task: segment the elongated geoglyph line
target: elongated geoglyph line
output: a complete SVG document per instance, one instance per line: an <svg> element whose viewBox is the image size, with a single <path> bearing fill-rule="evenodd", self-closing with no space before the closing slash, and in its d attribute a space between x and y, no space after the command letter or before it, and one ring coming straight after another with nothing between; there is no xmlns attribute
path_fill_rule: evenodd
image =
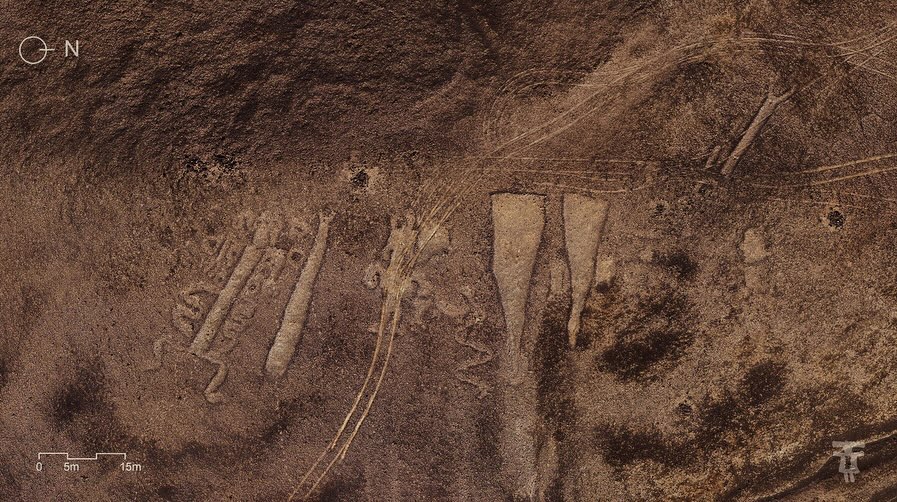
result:
<svg viewBox="0 0 897 502"><path fill-rule="evenodd" d="M281 325L268 354L265 367L266 372L272 377L277 378L283 375L296 350L307 315L314 285L323 262L332 215L320 214L319 219L319 225L312 250L309 255L295 286L285 310Z"/></svg>
<svg viewBox="0 0 897 502"><path fill-rule="evenodd" d="M296 496L329 453L333 452L348 424L353 417L362 398L365 394L375 368L380 360L382 343L387 326L387 319L391 316L393 321L389 329L389 349L395 335L400 309L391 306L393 295L387 294L383 302L377 340L366 378L344 420L331 441L305 473L290 496L291 500ZM541 131L554 127L556 135L580 120L587 113L577 116L576 112L585 107L587 112L591 111L590 106L601 94L600 89L564 112L492 148L487 156L510 155L535 144L551 136L546 135L527 143L521 148L511 149L517 145L522 143ZM436 221L437 228L458 208L460 201L472 188L490 174L486 172L480 172L453 186L449 186L431 209L421 219L425 222ZM634 65L617 74L608 86L616 85L657 60L653 59ZM407 248L402 255L403 266L398 267L402 276L407 276L416 264L416 255L405 261L409 256ZM676 52L698 51L708 44L698 43L676 47L661 56L667 56ZM303 498L308 498L325 477L334 463L333 460L309 489L304 492ZM335 460L343 457L352 441L347 441L340 450ZM404 290L398 287L395 303L400 303ZM360 427L366 416L364 412L357 422L356 429ZM693 56L679 58L675 63L693 60ZM419 195L416 202L421 202L429 197ZM435 186L429 182L428 193L432 193ZM385 372L388 356L381 370L381 375ZM376 396L375 392L369 398L370 405ZM566 123L562 120L572 115ZM382 379L378 379L377 388Z"/></svg>
<svg viewBox="0 0 897 502"><path fill-rule="evenodd" d="M492 213L494 233L493 262L493 273L496 279L506 323L507 335L505 355L509 375L514 382L525 366L525 358L521 352L525 318L525 308L529 294L530 282L544 226L544 197L539 195L501 193L492 195Z"/></svg>
<svg viewBox="0 0 897 502"><path fill-rule="evenodd" d="M219 294L192 343L189 349L189 353L200 356L207 352L212 342L228 315L232 307L264 253L264 248L270 229L267 224L262 223L256 230L250 243L246 245L238 262L224 287Z"/></svg>
<svg viewBox="0 0 897 502"><path fill-rule="evenodd" d="M389 238L392 244L390 262L384 274L383 281L384 297L382 305L376 343L366 377L341 425L328 445L304 474L288 499L293 500L306 485L307 487L302 498L307 499L324 479L330 471L345 455L369 413L383 380L389 361L401 311L401 301L408 283L409 274L415 263L417 256L412 254L414 245L418 237L418 232L412 228L409 220L409 227L402 227L398 224L393 224L393 235ZM344 433L359 407L363 397L367 394L379 362L380 372L368 396L368 400L348 437L344 438ZM329 454L333 457L325 466L320 474L312 481L312 476ZM385 357L380 356L387 329L389 332ZM334 449L343 441L338 450Z"/></svg>
<svg viewBox="0 0 897 502"><path fill-rule="evenodd" d="M571 347L575 347L582 313L588 292L594 279L597 250L603 228L607 215L608 204L604 201L577 194L565 194L563 202L564 212L564 224L566 247L570 271L572 302L568 326L568 342Z"/></svg>

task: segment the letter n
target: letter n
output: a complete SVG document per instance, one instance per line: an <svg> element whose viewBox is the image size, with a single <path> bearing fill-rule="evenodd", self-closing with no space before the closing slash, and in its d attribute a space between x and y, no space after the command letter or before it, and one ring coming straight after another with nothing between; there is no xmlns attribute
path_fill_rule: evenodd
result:
<svg viewBox="0 0 897 502"><path fill-rule="evenodd" d="M80 41L76 40L73 47L69 40L65 40L65 57L69 57L70 50L75 57L79 57Z"/></svg>

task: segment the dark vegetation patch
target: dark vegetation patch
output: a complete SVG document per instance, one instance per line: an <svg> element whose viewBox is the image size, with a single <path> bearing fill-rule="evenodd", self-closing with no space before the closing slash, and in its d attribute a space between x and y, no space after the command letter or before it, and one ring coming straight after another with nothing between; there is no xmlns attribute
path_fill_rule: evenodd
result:
<svg viewBox="0 0 897 502"><path fill-rule="evenodd" d="M606 462L615 469L622 469L633 463L644 461L654 461L667 466L679 466L690 462L691 456L685 454L685 443L664 438L658 431L636 431L624 425L615 426L603 425L595 428L593 432L593 441L595 445L601 452Z"/></svg>
<svg viewBox="0 0 897 502"><path fill-rule="evenodd" d="M843 227L846 221L844 214L837 210L832 210L827 214L828 225L833 228L839 229Z"/></svg>
<svg viewBox="0 0 897 502"><path fill-rule="evenodd" d="M634 309L622 313L616 324L621 325L612 346L598 356L598 365L600 369L611 372L620 379L626 381L637 381L654 379L668 366L679 360L693 343L696 336L694 331L686 320L690 306L685 296L680 293L667 289L662 289L645 298L639 299Z"/></svg>
<svg viewBox="0 0 897 502"><path fill-rule="evenodd" d="M690 280L694 278L698 270L698 266L696 262L691 259L687 254L680 250L677 250L669 253L656 254L652 259L653 264L658 266L670 272L680 279Z"/></svg>
<svg viewBox="0 0 897 502"><path fill-rule="evenodd" d="M766 361L751 368L742 380L740 389L742 398L748 405L753 407L764 404L777 395L781 393L786 383L787 369L785 363Z"/></svg>
<svg viewBox="0 0 897 502"><path fill-rule="evenodd" d="M201 175L210 179L236 171L240 165L234 157L220 154L215 154L209 160L194 156L186 156L183 165L184 172Z"/></svg>
<svg viewBox="0 0 897 502"><path fill-rule="evenodd" d="M187 195L195 193L203 193L211 191L229 191L243 186L247 182L248 173L243 163L233 156L222 154L216 154L206 157L188 155L183 158L179 171L176 167L169 168L164 174L168 180L174 196Z"/></svg>
<svg viewBox="0 0 897 502"><path fill-rule="evenodd" d="M195 441L189 441L178 449L171 451L154 450L154 457L165 459L165 465L180 465L184 463L198 463L230 468L237 465L246 470L267 469L271 448L276 448L277 442L288 440L290 432L303 420L315 416L310 410L320 409L323 397L317 392L310 395L304 395L292 400L281 403L277 409L271 412L266 425L257 433L250 435L238 435L228 436L213 444L205 444Z"/></svg>
<svg viewBox="0 0 897 502"><path fill-rule="evenodd" d="M726 432L734 432L739 439L746 439L747 435L761 425L766 417L763 412L763 406L780 394L784 388L788 372L785 363L766 361L751 368L742 379L737 387L718 400L706 402L699 409L700 439L710 445L719 444Z"/></svg>
<svg viewBox="0 0 897 502"><path fill-rule="evenodd" d="M415 469L426 473L427 483L422 484L421 497L430 500L450 500L453 495L452 487L459 477L457 468L459 464L458 445L454 438L448 435L441 435L434 437L425 434L417 443L417 449L423 453L426 460L415 462Z"/></svg>
<svg viewBox="0 0 897 502"><path fill-rule="evenodd" d="M354 174L350 180L353 185L354 186L359 189L367 188L369 181L369 176L364 169L360 169L356 174Z"/></svg>

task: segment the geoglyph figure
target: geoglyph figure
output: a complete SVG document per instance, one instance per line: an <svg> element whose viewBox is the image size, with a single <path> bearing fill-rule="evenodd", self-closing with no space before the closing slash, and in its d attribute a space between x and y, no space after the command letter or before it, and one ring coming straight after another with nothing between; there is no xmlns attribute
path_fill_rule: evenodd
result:
<svg viewBox="0 0 897 502"><path fill-rule="evenodd" d="M178 332L192 340L185 352L218 366L203 395L213 404L224 399L218 390L226 380L229 370L227 355L238 344L240 336L254 316L261 297L270 295L281 281L284 267L289 257L297 257L303 255L298 244L309 231L305 222L293 219L285 225L282 218L270 212L264 212L255 219L250 215L241 215L237 228L238 233L251 231L251 239L241 246L239 237L226 237L213 252L214 257L201 267L209 280L186 288L181 294L172 312L172 322ZM284 311L283 318L265 364L266 372L275 379L284 373L299 343L316 278L322 264L332 215L322 214L312 250L309 254ZM173 340L166 334L154 343L154 369L161 365L163 346ZM282 240L292 243L290 249L281 249L276 246Z"/></svg>
<svg viewBox="0 0 897 502"><path fill-rule="evenodd" d="M525 310L537 253L542 237L545 221L545 197L540 195L500 193L492 195L493 243L493 269L504 313L508 335L506 349L511 379L526 366L526 359L521 353L521 342L525 321ZM608 206L605 201L577 194L564 194L563 199L564 232L571 287L571 308L568 323L568 342L571 347L575 347L582 313L588 294L595 280L597 252L607 214Z"/></svg>
<svg viewBox="0 0 897 502"><path fill-rule="evenodd" d="M492 195L493 251L492 264L506 325L507 335L502 365L504 390L500 395L507 420L500 433L504 483L520 499L535 500L540 474L546 467L539 462L536 383L534 375L529 371L531 354L524 353L522 340L526 321L526 309L535 265L545 224L546 196L533 194L500 193ZM565 293L564 285L569 275L571 307L567 325L569 347L575 347L584 305L595 279L597 250L609 206L604 201L580 195L566 194L563 198L563 219L567 264L556 258L551 264L549 296L555 298Z"/></svg>
<svg viewBox="0 0 897 502"><path fill-rule="evenodd" d="M312 296L312 291L318 274L322 265L326 248L329 227L334 215L326 215L322 213L319 217L319 225L312 250L307 259L301 274L294 288L289 301L285 309L281 325L268 355L265 368L268 375L277 378L283 375L298 345Z"/></svg>
<svg viewBox="0 0 897 502"><path fill-rule="evenodd" d="M426 266L435 257L449 252L451 244L448 232L443 226L422 227L415 237L413 230L415 226L415 218L411 215L407 215L403 218L392 218L390 235L378 261L371 263L366 269L363 282L370 289L380 289L385 291L389 288L387 282L391 276L387 271L394 252L405 242L415 238L413 249L418 255L415 266L411 271L407 281L413 288L413 303L415 310L413 322L418 325L422 323L422 316L435 304L438 308L444 303L434 299L434 288L431 282L426 276ZM377 331L376 326L371 328L372 333Z"/></svg>
<svg viewBox="0 0 897 502"><path fill-rule="evenodd" d="M564 224L566 247L570 271L572 302L568 325L568 341L570 347L575 347L582 313L588 293L592 286L595 276L597 251L602 231L607 215L607 202L576 194L565 194L563 202L564 212Z"/></svg>
<svg viewBox="0 0 897 502"><path fill-rule="evenodd" d="M496 279L507 328L507 338L504 356L505 366L512 381L516 381L526 366L526 360L521 350L525 319L525 311L531 280L544 225L544 197L539 195L499 193L492 196L492 214L494 234L493 261L493 273Z"/></svg>

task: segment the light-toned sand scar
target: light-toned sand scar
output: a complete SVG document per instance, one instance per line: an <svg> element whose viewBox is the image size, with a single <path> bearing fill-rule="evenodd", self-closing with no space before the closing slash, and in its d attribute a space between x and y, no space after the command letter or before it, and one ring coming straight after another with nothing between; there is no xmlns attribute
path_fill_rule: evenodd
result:
<svg viewBox="0 0 897 502"><path fill-rule="evenodd" d="M764 260L768 255L765 238L761 229L757 228L750 228L745 231L740 248L744 258L744 261L748 264L753 264Z"/></svg>
<svg viewBox="0 0 897 502"><path fill-rule="evenodd" d="M522 341L525 319L525 310L530 288L530 283L545 222L545 197L540 195L500 193L491 196L493 227L493 273L496 279L508 333L505 352L506 366L512 383L518 379L526 365L526 359L522 353Z"/></svg>
<svg viewBox="0 0 897 502"><path fill-rule="evenodd" d="M588 292L592 285L594 279L598 246L607 214L608 204L604 201L577 194L565 194L563 198L564 224L566 247L569 265L572 296L572 304L568 324L568 340L570 347L575 347L582 313Z"/></svg>
<svg viewBox="0 0 897 502"><path fill-rule="evenodd" d="M321 213L319 217L319 224L313 247L300 274L284 312L280 327L268 354L265 367L267 374L272 377L277 378L283 375L296 350L306 318L317 276L322 266L327 244L329 227L334 215Z"/></svg>
<svg viewBox="0 0 897 502"><path fill-rule="evenodd" d="M763 127L779 106L790 98L794 93L796 89L792 89L781 95L775 95L770 88L763 104L754 117L751 123L745 131L743 135L724 163L721 172L722 175L727 177L731 176L740 159L749 148L760 133Z"/></svg>

